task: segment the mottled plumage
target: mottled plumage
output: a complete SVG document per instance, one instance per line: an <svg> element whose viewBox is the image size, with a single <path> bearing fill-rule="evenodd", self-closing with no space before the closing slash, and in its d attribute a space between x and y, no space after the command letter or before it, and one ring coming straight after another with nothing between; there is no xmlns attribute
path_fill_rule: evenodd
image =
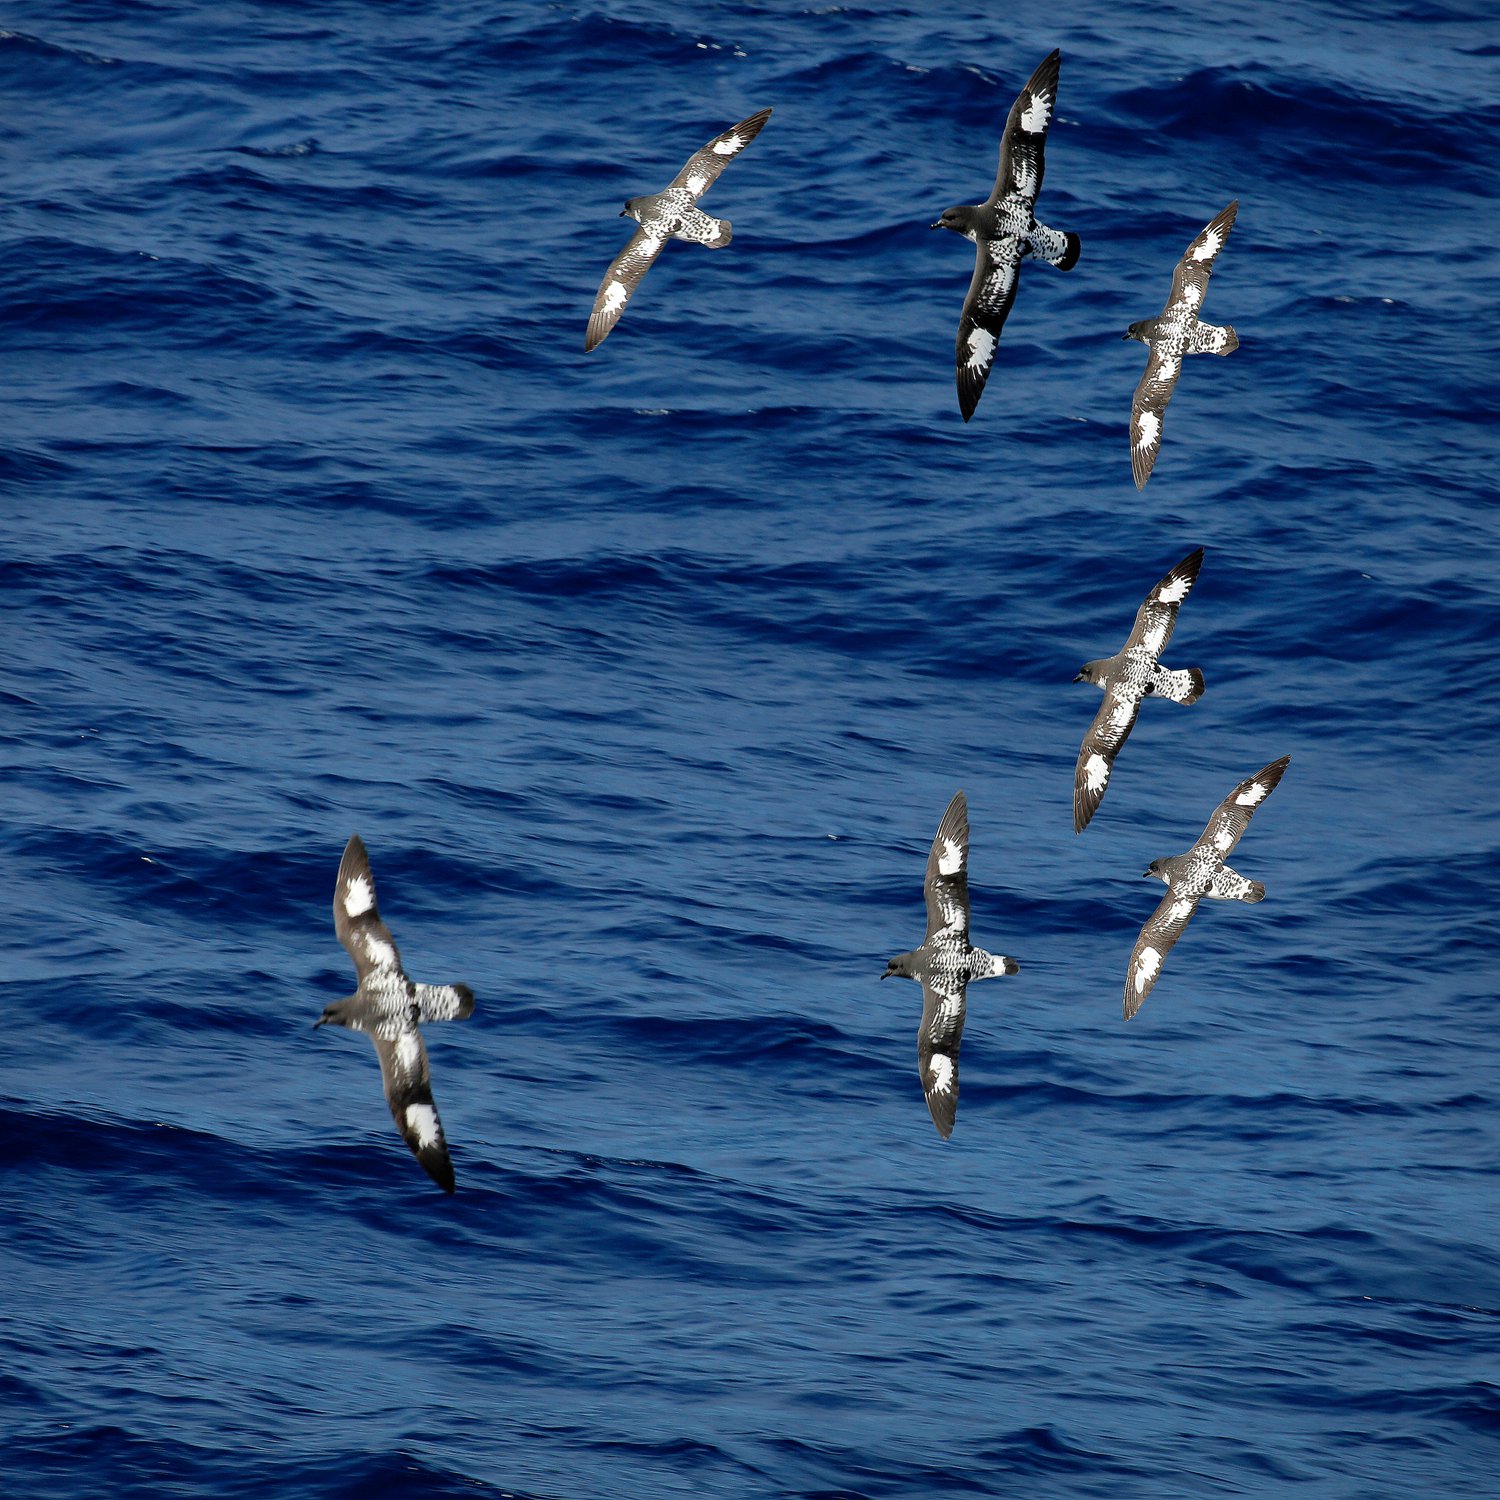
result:
<svg viewBox="0 0 1500 1500"><path fill-rule="evenodd" d="M660 193L628 200L620 216L635 219L639 227L608 269L599 288L588 325L585 350L592 351L612 330L640 281L670 237L718 248L728 244L733 236L730 221L713 218L696 206L699 199L719 176L726 164L757 136L773 111L766 107L710 140L688 160L669 186Z"/></svg>
<svg viewBox="0 0 1500 1500"><path fill-rule="evenodd" d="M372 873L363 841L355 834L348 841L338 872L333 907L336 934L354 962L359 983L355 995L327 1006L317 1025L335 1024L370 1035L379 1059L386 1098L398 1129L421 1165L446 1192L455 1191L454 1172L431 1091L428 1060L418 1023L469 1017L475 1000L467 985L436 986L413 983L404 972L396 945L378 910Z"/></svg>
<svg viewBox="0 0 1500 1500"><path fill-rule="evenodd" d="M1124 1019L1131 1020L1153 988L1166 955L1178 940L1202 898L1229 899L1255 903L1264 899L1264 884L1241 877L1224 862L1249 824L1253 812L1277 786L1290 760L1289 755L1273 762L1235 788L1213 814L1198 841L1186 853L1154 861L1143 874L1165 881L1169 891L1142 929L1132 951L1124 988Z"/></svg>
<svg viewBox="0 0 1500 1500"><path fill-rule="evenodd" d="M1009 111L1001 144L998 173L990 197L981 205L950 207L931 227L945 227L975 242L975 268L962 311L956 344L957 389L963 420L969 421L986 384L1002 328L1015 298L1020 262L1030 256L1036 256L1061 270L1070 270L1078 260L1081 242L1076 234L1054 231L1036 220L1034 210L1043 179L1045 139L1056 102L1061 54L1055 49L1037 68Z"/></svg>
<svg viewBox="0 0 1500 1500"><path fill-rule="evenodd" d="M1151 591L1138 610L1130 636L1119 654L1086 663L1073 681L1089 681L1101 687L1105 696L1084 738L1075 767L1073 808L1075 832L1082 832L1102 801L1117 755L1134 726L1143 696L1159 695L1181 704L1194 704L1206 689L1203 674L1197 667L1172 671L1160 665L1159 657L1170 638L1179 607L1195 583L1204 555L1201 547L1180 561Z"/></svg>
<svg viewBox="0 0 1500 1500"><path fill-rule="evenodd" d="M1131 422L1132 469L1137 489L1145 486L1160 450L1164 414L1187 355L1205 352L1226 356L1239 346L1233 326L1219 327L1200 321L1199 315L1215 259L1233 226L1238 205L1235 199L1191 242L1175 269L1170 294L1159 317L1133 323L1121 338L1147 343L1149 351L1148 363L1134 393Z"/></svg>
<svg viewBox="0 0 1500 1500"><path fill-rule="evenodd" d="M918 1037L919 1074L933 1122L944 1140L950 1136L955 1120L958 1095L958 1054L965 1018L967 983L971 980L1017 974L1019 965L1008 957L988 953L969 944L969 904L967 886L969 831L965 796L961 790L955 794L942 819L927 860L924 887L927 915L926 939L920 948L891 959L882 978L894 975L915 979L923 985L923 1008Z"/></svg>

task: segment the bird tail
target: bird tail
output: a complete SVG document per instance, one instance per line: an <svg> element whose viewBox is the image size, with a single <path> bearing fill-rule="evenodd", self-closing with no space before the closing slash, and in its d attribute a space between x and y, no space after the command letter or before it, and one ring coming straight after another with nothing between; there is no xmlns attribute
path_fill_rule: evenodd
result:
<svg viewBox="0 0 1500 1500"><path fill-rule="evenodd" d="M1194 330L1190 347L1190 353L1207 352L1222 356L1227 355L1239 347L1239 341L1235 330L1231 324L1220 327L1200 322Z"/></svg>
<svg viewBox="0 0 1500 1500"><path fill-rule="evenodd" d="M1189 705L1197 702L1205 690L1205 680L1200 669L1195 667L1181 670L1159 669L1151 683L1152 691L1179 704Z"/></svg>
<svg viewBox="0 0 1500 1500"><path fill-rule="evenodd" d="M1019 972L1019 964L1013 959L1003 955L993 955L981 949L973 949L970 953L969 967L971 979L1010 976Z"/></svg>
<svg viewBox="0 0 1500 1500"><path fill-rule="evenodd" d="M1026 242L1033 255L1063 271L1071 270L1078 262L1082 242L1076 233L1057 231L1036 222L1026 238Z"/></svg>

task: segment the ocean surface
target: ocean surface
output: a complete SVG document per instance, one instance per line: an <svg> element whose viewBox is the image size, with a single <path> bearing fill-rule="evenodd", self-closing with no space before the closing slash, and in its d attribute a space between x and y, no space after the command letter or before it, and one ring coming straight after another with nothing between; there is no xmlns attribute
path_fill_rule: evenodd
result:
<svg viewBox="0 0 1500 1500"><path fill-rule="evenodd" d="M1431 3L1112 4L230 3L58 0L0 13L0 370L3 1141L0 1152L0 1490L9 1500L833 1497L1492 1497L1500 1489L1499 534L1496 504L1500 36L1494 11ZM441 1194L393 1130L368 1042L312 1023L354 980L330 920L334 873L352 831L368 843L384 912L415 978L473 985L473 1019L426 1030L459 1192ZM974 253L931 221L988 193L1009 104L1054 45L1063 63L1039 216L1083 238L1076 270L1028 263L975 420L959 419L952 346ZM1017 978L971 986L956 1132L938 1139L916 1078L917 987L878 981L886 959L923 939L922 864L957 788L969 797L974 941L1019 959ZM1148 700L1093 825L1072 833L1073 764L1099 695L1073 674L1120 647L1150 585L1197 545L1207 557L1165 659L1208 678L1195 707ZM1292 765L1232 856L1265 902L1203 904L1136 1020L1120 1019L1127 957L1163 890L1140 872L1190 845L1233 784L1284 753ZM727 250L672 244L600 349L582 352L594 292L627 233L621 202L661 188L703 141L762 106L776 113L704 201L736 227ZM1126 422L1146 351L1120 333L1159 310L1186 243L1233 197L1241 209L1203 310L1242 346L1184 369L1151 483L1133 488Z"/></svg>

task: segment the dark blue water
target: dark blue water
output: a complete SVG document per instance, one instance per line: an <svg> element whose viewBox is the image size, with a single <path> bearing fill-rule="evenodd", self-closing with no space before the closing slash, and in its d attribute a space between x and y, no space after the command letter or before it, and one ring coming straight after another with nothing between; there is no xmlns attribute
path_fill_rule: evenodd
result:
<svg viewBox="0 0 1500 1500"><path fill-rule="evenodd" d="M10 8L1 37L4 710L0 1488L20 1497L368 1497L1493 1496L1500 1467L1496 609L1496 19L1441 5L810 5L76 4ZM460 1192L439 1194L393 1131L367 1043L311 1024L353 980L328 909L341 848L355 829L369 843L385 913L417 978L471 982L475 1017L427 1034ZM973 253L929 222L990 188L1001 122L1023 80L1054 44L1064 60L1041 215L1084 241L1073 273L1029 263L976 419L959 420L951 357ZM938 1140L916 1080L917 989L877 978L922 932L921 867L941 810L960 785L970 798L974 939L1021 960L1018 978L971 989L957 1131ZM1072 764L1098 695L1070 681L1083 660L1118 649L1147 587L1198 544L1208 556L1167 658L1208 676L1196 707L1147 702L1095 823L1071 833ZM1200 910L1137 1021L1119 1019L1127 954L1160 895L1144 864L1187 847L1234 782L1288 752L1292 768L1233 856L1267 900ZM730 249L669 248L604 346L585 358L583 330L629 195L659 189L708 136L766 104L776 115L705 201L737 229ZM1145 352L1119 333L1160 308L1176 257L1231 196L1242 206L1204 308L1243 344L1183 372L1151 484L1133 488L1125 424Z"/></svg>

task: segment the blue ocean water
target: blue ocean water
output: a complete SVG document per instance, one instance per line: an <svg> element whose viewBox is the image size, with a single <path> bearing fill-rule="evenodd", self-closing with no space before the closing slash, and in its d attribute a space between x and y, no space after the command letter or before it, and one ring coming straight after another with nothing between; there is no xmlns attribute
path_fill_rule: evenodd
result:
<svg viewBox="0 0 1500 1500"><path fill-rule="evenodd" d="M1493 1496L1500 1467L1496 745L1495 166L1500 147L1494 16L1443 4L980 5L308 3L59 0L3 16L3 369L4 1006L0 1479L14 1497L701 1496ZM311 1024L353 981L329 914L340 849L359 830L411 973L474 985L473 1020L427 1032L459 1193L438 1193L393 1131L368 1044ZM1050 48L1064 52L1041 216L1084 240L1074 272L1029 263L974 422L958 417L952 343L973 253L929 222L989 191L1005 111ZM916 987L877 982L886 958L922 938L921 868L940 813L958 786L969 795L974 940L1020 959L1018 978L971 988L957 1130L939 1141L915 1077ZM1094 824L1071 832L1072 764L1098 698L1073 673L1120 645L1146 589L1195 545L1208 555L1167 657L1208 677L1197 706L1147 703ZM1127 954L1162 891L1139 878L1150 859L1185 849L1234 782L1288 752L1292 766L1233 856L1267 900L1200 910L1136 1021L1119 1019ZM708 136L766 104L776 114L704 203L736 224L729 249L669 248L603 347L585 357L583 328L630 195L659 189ZM1160 308L1176 257L1231 196L1242 206L1204 307L1242 346L1184 371L1151 484L1132 485L1125 423L1145 352L1119 333Z"/></svg>

